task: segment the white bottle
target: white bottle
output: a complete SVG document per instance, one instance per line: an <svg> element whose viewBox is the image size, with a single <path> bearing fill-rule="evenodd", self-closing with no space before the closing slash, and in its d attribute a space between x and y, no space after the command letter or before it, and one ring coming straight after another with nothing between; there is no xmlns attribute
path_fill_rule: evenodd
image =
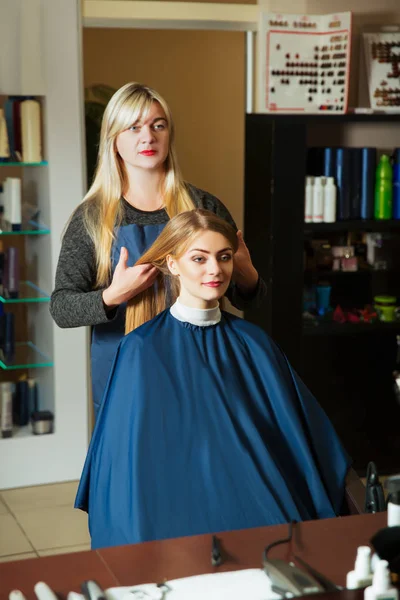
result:
<svg viewBox="0 0 400 600"><path fill-rule="evenodd" d="M322 177L315 177L314 181L313 194L313 202L312 221L315 223L323 223L323 208L324 204L323 202L323 198Z"/></svg>
<svg viewBox="0 0 400 600"><path fill-rule="evenodd" d="M313 221L313 177L306 176L305 197L305 223L309 223Z"/></svg>
<svg viewBox="0 0 400 600"><path fill-rule="evenodd" d="M8 177L4 180L3 185L3 217L4 227L7 229L9 225L10 221L10 215L9 192L9 177Z"/></svg>
<svg viewBox="0 0 400 600"><path fill-rule="evenodd" d="M374 572L372 585L366 588L364 592L364 600L398 600L398 590L392 587L390 575L388 567L388 562L384 560L380 560L376 565L375 572Z"/></svg>
<svg viewBox="0 0 400 600"><path fill-rule="evenodd" d="M13 178L9 177L11 178L7 178L8 184L7 192L8 196L7 198L9 214L9 220L11 224L11 229L14 231L19 231L21 228L21 178Z"/></svg>
<svg viewBox="0 0 400 600"><path fill-rule="evenodd" d="M387 513L388 514L387 525L388 527L399 526L400 524L400 475L396 475L388 478L385 484L388 494Z"/></svg>
<svg viewBox="0 0 400 600"><path fill-rule="evenodd" d="M357 552L354 569L347 574L346 583L346 589L356 589L368 586L372 584L371 559L371 549L367 546L359 546Z"/></svg>
<svg viewBox="0 0 400 600"><path fill-rule="evenodd" d="M323 221L327 223L332 223L336 221L336 202L337 192L333 177L326 177L326 184L324 190L324 202Z"/></svg>

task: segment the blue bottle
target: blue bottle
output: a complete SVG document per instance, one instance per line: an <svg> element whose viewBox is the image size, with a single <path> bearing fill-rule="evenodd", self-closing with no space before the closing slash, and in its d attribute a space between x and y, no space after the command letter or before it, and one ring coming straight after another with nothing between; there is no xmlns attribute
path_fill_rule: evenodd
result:
<svg viewBox="0 0 400 600"><path fill-rule="evenodd" d="M393 156L393 219L400 220L400 148L395 148Z"/></svg>

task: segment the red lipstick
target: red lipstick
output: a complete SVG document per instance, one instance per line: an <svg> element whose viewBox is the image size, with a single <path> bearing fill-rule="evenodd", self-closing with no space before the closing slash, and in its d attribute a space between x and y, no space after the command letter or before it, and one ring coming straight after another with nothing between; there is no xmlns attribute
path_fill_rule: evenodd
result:
<svg viewBox="0 0 400 600"><path fill-rule="evenodd" d="M215 282L209 282L202 284L209 287L218 287L222 285L222 282L218 281L213 281Z"/></svg>
<svg viewBox="0 0 400 600"><path fill-rule="evenodd" d="M146 150L139 153L142 155L145 156L153 156L155 154L155 150Z"/></svg>

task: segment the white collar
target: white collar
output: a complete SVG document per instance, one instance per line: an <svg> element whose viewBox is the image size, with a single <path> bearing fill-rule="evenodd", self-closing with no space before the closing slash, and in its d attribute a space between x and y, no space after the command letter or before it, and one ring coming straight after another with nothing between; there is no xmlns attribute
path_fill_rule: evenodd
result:
<svg viewBox="0 0 400 600"><path fill-rule="evenodd" d="M198 309L185 306L177 299L175 303L171 306L170 311L173 317L180 321L185 322L202 327L214 325L220 322L221 318L221 312L219 306L209 309Z"/></svg>

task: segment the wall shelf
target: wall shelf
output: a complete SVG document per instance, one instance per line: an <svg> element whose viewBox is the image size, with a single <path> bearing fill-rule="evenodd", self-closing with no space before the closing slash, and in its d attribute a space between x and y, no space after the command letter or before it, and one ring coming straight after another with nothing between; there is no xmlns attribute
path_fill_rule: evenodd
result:
<svg viewBox="0 0 400 600"><path fill-rule="evenodd" d="M255 113L247 115L247 119L257 122L283 124L293 124L305 126L308 125L340 124L357 123L396 123L400 122L400 112L396 113L375 113L371 114L351 113L332 115L324 114L281 114L275 113L255 114Z"/></svg>
<svg viewBox="0 0 400 600"><path fill-rule="evenodd" d="M384 274L391 274L396 273L400 275L400 270L391 268L387 269L360 268L355 271L350 271L336 270L338 271L329 270L325 271L325 270L312 269L308 269L304 270L304 275L309 278L312 277L320 279L327 278L345 277L356 276L365 276L363 275L372 276L374 275L381 276Z"/></svg>
<svg viewBox="0 0 400 600"><path fill-rule="evenodd" d="M0 359L0 368L4 370L31 369L54 366L52 360L38 349L32 342L28 341L29 342L20 342L15 344L15 355L13 360L7 360L3 355Z"/></svg>
<svg viewBox="0 0 400 600"><path fill-rule="evenodd" d="M400 220L368 220L364 221L358 220L352 221L338 221L334 223L304 223L304 230L305 234L309 234L352 231L356 232L360 231L371 232L400 232Z"/></svg>
<svg viewBox="0 0 400 600"><path fill-rule="evenodd" d="M36 435L33 433L31 424L21 427L15 426L13 429L13 433L11 437L7 438L0 438L0 444L5 443L10 443L10 441L15 440L31 439L32 438L36 439L43 438L47 438L53 435L54 432L48 434Z"/></svg>
<svg viewBox="0 0 400 600"><path fill-rule="evenodd" d="M321 322L317 324L303 324L303 335L308 336L330 336L343 335L366 334L400 334L400 322L382 323L384 322L368 323L344 323L342 324L334 322Z"/></svg>
<svg viewBox="0 0 400 600"><path fill-rule="evenodd" d="M0 236L18 236L25 235L23 236L42 235L46 235L50 234L50 229L46 225L39 223L35 221L30 221L26 223L22 223L21 230L17 231L9 230L0 230Z"/></svg>
<svg viewBox="0 0 400 600"><path fill-rule="evenodd" d="M20 281L19 288L19 298L9 298L4 295L0 294L0 302L6 304L29 303L48 303L50 300L50 296L33 283L29 281Z"/></svg>
<svg viewBox="0 0 400 600"><path fill-rule="evenodd" d="M39 167L46 166L48 165L48 161L43 161L35 163L22 162L14 161L6 162L8 161L0 161L0 167Z"/></svg>

